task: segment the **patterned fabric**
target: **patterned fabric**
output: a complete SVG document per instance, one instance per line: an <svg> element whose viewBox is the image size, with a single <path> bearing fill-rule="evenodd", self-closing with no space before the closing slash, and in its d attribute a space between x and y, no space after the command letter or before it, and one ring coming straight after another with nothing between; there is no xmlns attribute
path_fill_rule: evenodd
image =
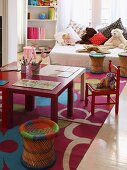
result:
<svg viewBox="0 0 127 170"><path fill-rule="evenodd" d="M81 38L82 36L86 31L86 27L83 25L79 24L74 21L70 20L70 22L68 26L68 27L72 27L77 34L78 34Z"/></svg>
<svg viewBox="0 0 127 170"><path fill-rule="evenodd" d="M122 23L121 18L119 18L119 19L108 26L105 27L101 29L98 29L98 31L102 33L108 38L112 37L111 36L111 33L112 29L118 28L124 31L125 31L124 27Z"/></svg>
<svg viewBox="0 0 127 170"><path fill-rule="evenodd" d="M123 34L124 37L127 41L127 30L125 30Z"/></svg>
<svg viewBox="0 0 127 170"><path fill-rule="evenodd" d="M89 40L92 44L99 45L103 44L107 39L101 32L100 32L96 34L91 38Z"/></svg>

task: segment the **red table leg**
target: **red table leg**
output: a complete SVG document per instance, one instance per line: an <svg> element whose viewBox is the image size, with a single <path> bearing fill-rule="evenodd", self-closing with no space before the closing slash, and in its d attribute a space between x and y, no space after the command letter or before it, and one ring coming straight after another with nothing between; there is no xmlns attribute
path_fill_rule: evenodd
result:
<svg viewBox="0 0 127 170"><path fill-rule="evenodd" d="M5 129L11 128L13 125L13 92L12 94L9 90L5 89L7 90L3 90L2 93L2 128Z"/></svg>
<svg viewBox="0 0 127 170"><path fill-rule="evenodd" d="M71 117L73 114L73 80L70 84L70 86L68 88L68 98L67 111L67 117Z"/></svg>
<svg viewBox="0 0 127 170"><path fill-rule="evenodd" d="M80 99L83 100L84 100L84 92L85 94L84 90L85 92L84 86L85 88L85 83L84 72L81 76L81 81L80 86L81 84L80 91Z"/></svg>
<svg viewBox="0 0 127 170"><path fill-rule="evenodd" d="M35 97L30 95L25 95L25 110L30 111L34 110L35 106Z"/></svg>
<svg viewBox="0 0 127 170"><path fill-rule="evenodd" d="M51 98L51 120L52 120L57 123L58 121L58 96L55 96Z"/></svg>

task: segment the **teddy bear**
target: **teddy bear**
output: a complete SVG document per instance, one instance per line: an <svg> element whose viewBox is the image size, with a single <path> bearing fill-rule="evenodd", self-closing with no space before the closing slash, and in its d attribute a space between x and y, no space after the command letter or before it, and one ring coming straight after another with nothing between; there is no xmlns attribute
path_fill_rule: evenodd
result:
<svg viewBox="0 0 127 170"><path fill-rule="evenodd" d="M115 73L107 73L105 77L101 79L99 83L97 84L97 88L100 89L106 88L115 89Z"/></svg>
<svg viewBox="0 0 127 170"><path fill-rule="evenodd" d="M124 38L123 34L123 30L116 28L117 29L113 29L111 32L112 37L107 40L104 44L106 46L113 46L114 48L117 47L124 49L125 47L126 45L127 47L127 40Z"/></svg>
<svg viewBox="0 0 127 170"><path fill-rule="evenodd" d="M82 40L77 42L77 43L84 44L90 44L92 43L88 40L93 37L93 35L97 33L97 31L93 28L88 27L87 26L86 31L84 35L83 34L81 38Z"/></svg>

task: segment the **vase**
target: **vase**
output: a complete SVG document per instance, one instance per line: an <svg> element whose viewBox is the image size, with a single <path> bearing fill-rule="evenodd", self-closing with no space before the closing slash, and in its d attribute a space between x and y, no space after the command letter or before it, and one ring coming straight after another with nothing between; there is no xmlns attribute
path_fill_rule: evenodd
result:
<svg viewBox="0 0 127 170"><path fill-rule="evenodd" d="M25 73L25 74L29 72L29 65L21 65L21 73Z"/></svg>
<svg viewBox="0 0 127 170"><path fill-rule="evenodd" d="M48 14L48 18L52 20L56 19L55 18L55 8L53 7L49 7Z"/></svg>

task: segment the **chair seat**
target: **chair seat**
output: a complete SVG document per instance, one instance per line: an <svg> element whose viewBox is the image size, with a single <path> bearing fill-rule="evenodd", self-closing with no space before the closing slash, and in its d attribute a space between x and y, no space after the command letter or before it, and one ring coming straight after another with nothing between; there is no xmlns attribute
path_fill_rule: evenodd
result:
<svg viewBox="0 0 127 170"><path fill-rule="evenodd" d="M116 89L106 88L97 88L97 84L92 84L88 83L88 88L92 90L90 91L94 91L94 93L98 93L109 94L115 94L116 93Z"/></svg>

